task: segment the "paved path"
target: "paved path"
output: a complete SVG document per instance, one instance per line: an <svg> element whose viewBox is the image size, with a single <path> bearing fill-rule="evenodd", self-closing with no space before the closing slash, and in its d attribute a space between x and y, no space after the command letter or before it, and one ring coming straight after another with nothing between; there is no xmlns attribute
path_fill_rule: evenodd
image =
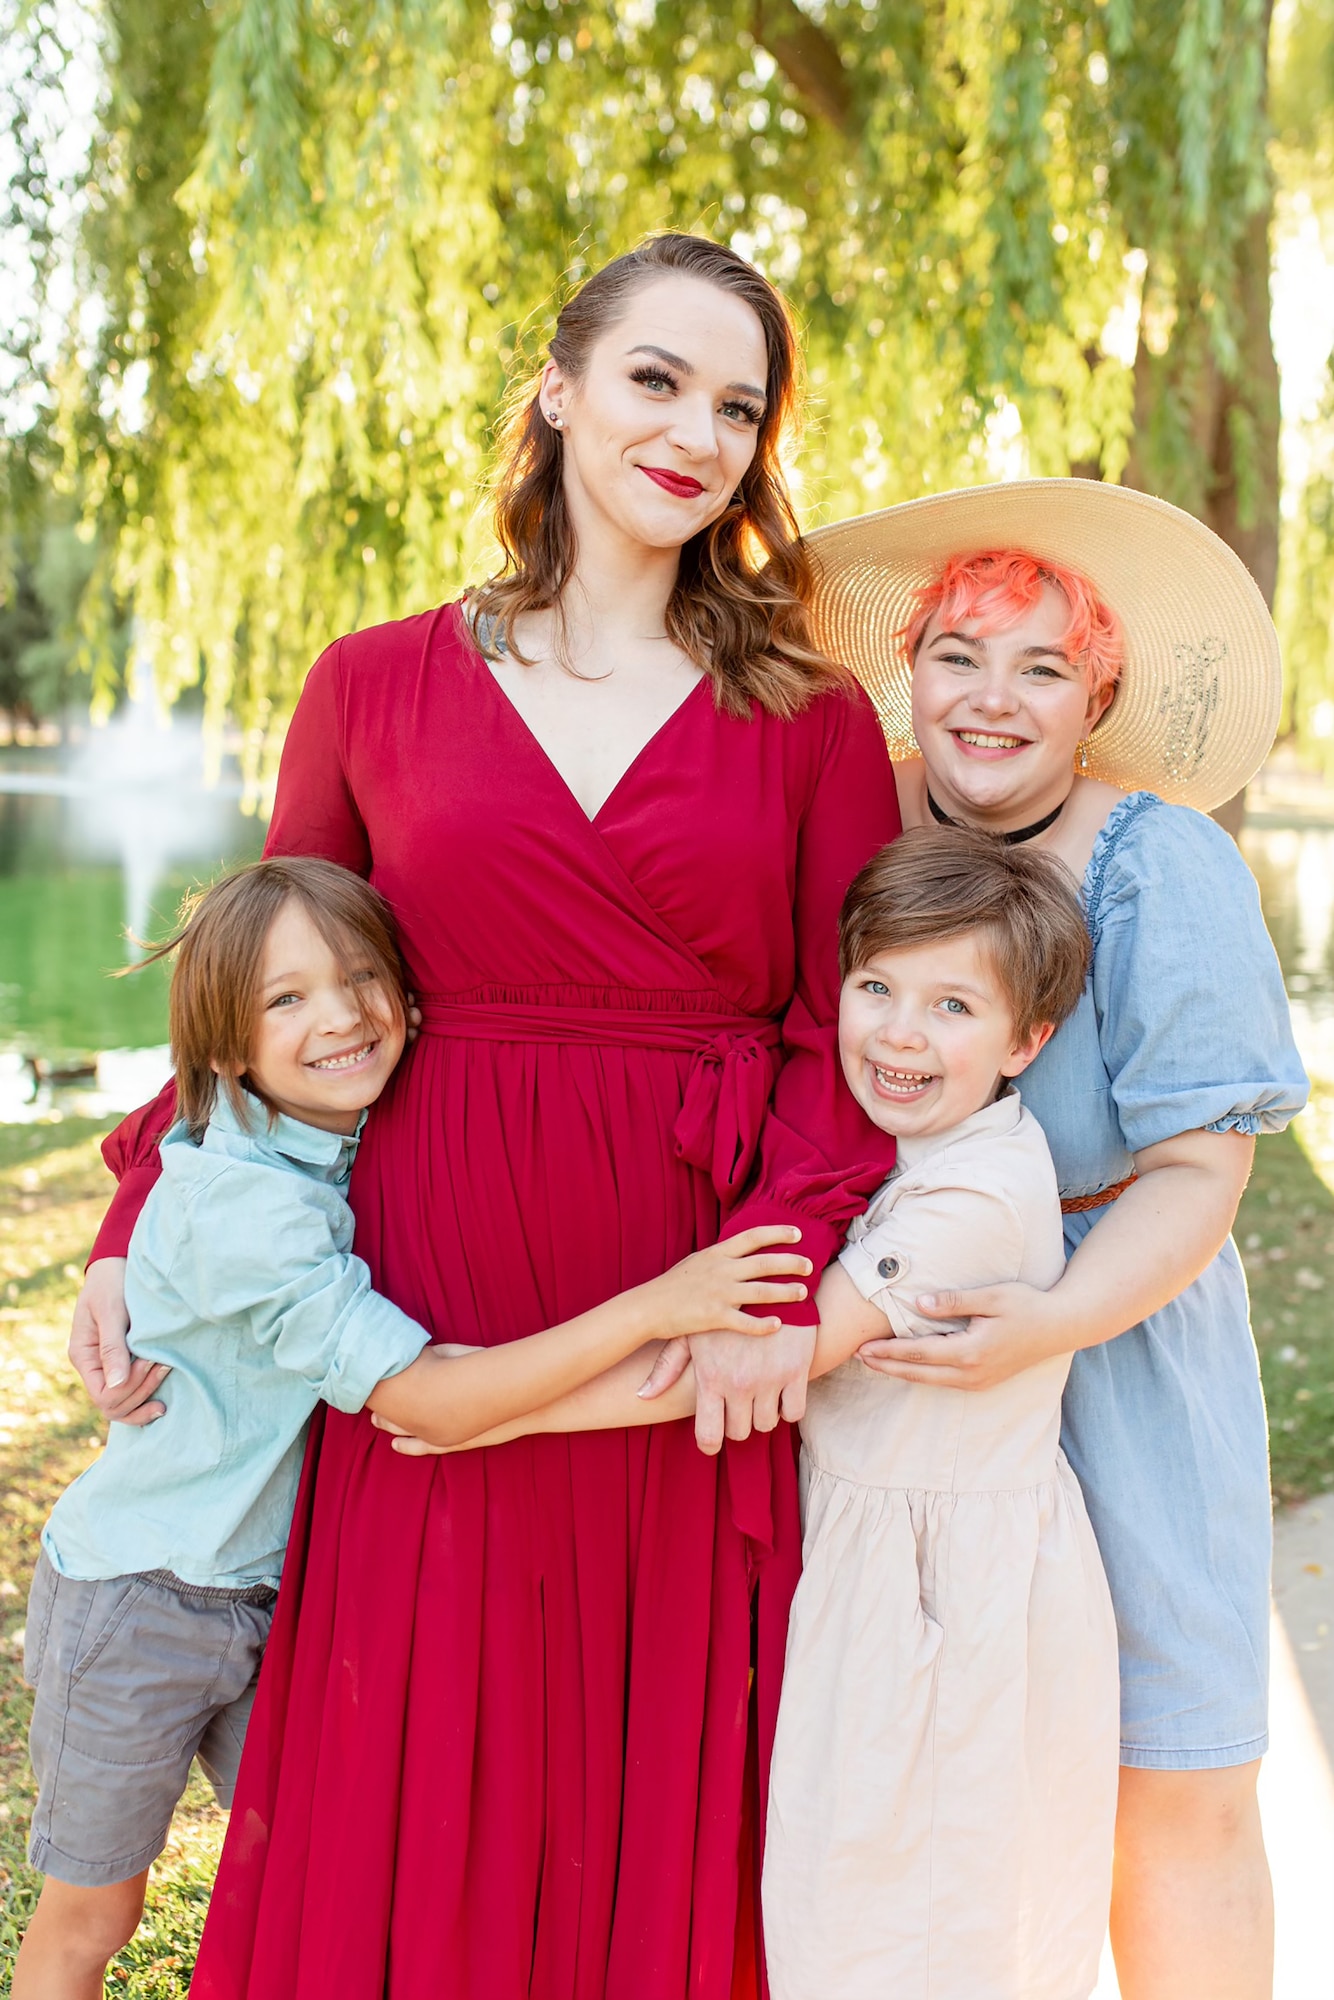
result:
<svg viewBox="0 0 1334 2000"><path fill-rule="evenodd" d="M1275 1884L1278 1939L1275 2000L1334 2000L1334 1493L1281 1514L1275 1528L1274 1688L1271 1755L1262 1772L1262 1801Z"/></svg>
<svg viewBox="0 0 1334 2000"><path fill-rule="evenodd" d="M1272 1630L1273 1673L1270 1753L1262 1767L1261 1802L1275 1885L1277 1940L1274 2000L1334 2000L1334 1498L1333 1494L1280 1514L1275 1525L1275 1611ZM1094 2000L1117 2000L1118 1990L1108 1956Z"/></svg>
<svg viewBox="0 0 1334 2000"><path fill-rule="evenodd" d="M1334 1492L1282 1513L1275 1527L1275 1600L1289 1639L1305 1697L1330 1759L1334 1765L1334 1496Z"/></svg>

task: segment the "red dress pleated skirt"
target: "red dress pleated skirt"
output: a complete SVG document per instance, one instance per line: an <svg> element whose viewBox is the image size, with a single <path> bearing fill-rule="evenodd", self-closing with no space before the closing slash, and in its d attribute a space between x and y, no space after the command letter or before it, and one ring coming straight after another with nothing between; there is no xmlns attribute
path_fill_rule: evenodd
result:
<svg viewBox="0 0 1334 2000"><path fill-rule="evenodd" d="M757 1581L769 1569L767 1641L774 1696L786 1608L798 1561L791 1432L704 1457L689 1426L521 1440L495 1449L422 1460L398 1456L367 1418L328 1413L312 1441L280 1605L193 1994L205 2000L683 2000L762 1991L749 1941L755 1889L743 1809ZM423 1035L370 1123L354 1179L358 1247L380 1288L442 1337L486 1343L565 1318L657 1272L717 1232L717 1203L708 1176L677 1159L672 1134L692 1064L682 1052L447 1039Z"/></svg>

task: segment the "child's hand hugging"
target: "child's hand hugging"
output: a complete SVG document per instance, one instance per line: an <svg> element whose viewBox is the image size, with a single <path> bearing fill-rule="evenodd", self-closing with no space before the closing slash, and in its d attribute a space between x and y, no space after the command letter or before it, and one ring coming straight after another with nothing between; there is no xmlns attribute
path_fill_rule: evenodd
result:
<svg viewBox="0 0 1334 2000"><path fill-rule="evenodd" d="M744 1231L729 1239L689 1255L660 1276L623 1296L623 1302L644 1314L644 1339L667 1338L727 1330L747 1335L768 1335L784 1324L780 1315L759 1317L750 1309L805 1299L812 1267L808 1258L776 1246L798 1244L801 1233L795 1226L767 1225Z"/></svg>
<svg viewBox="0 0 1334 2000"><path fill-rule="evenodd" d="M633 1357L641 1381L660 1350L655 1344L697 1333L726 1331L765 1336L783 1324L777 1316L755 1317L746 1310L805 1298L812 1263L793 1249L801 1234L792 1224L759 1226L687 1257L663 1274L559 1326L485 1349L429 1349L396 1377L379 1383L368 1400L377 1427L392 1432L410 1454L499 1441L543 1427L553 1406L570 1396L586 1397L597 1377L601 1388L622 1386L615 1369ZM591 1402L589 1428L605 1427L598 1397Z"/></svg>

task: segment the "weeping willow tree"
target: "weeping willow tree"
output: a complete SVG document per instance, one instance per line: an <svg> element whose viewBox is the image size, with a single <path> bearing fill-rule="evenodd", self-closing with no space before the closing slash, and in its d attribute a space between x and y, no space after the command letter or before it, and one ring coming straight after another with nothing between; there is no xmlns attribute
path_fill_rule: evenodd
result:
<svg viewBox="0 0 1334 2000"><path fill-rule="evenodd" d="M100 560L86 599L88 644L108 695L113 618L132 612L138 652L166 697L201 679L212 720L234 714L248 728L250 778L262 784L307 663L333 633L442 599L489 559L482 491L489 430L508 374L539 353L562 287L655 226L701 227L733 242L781 282L805 320L813 413L795 477L808 519L1018 468L1135 480L1194 508L1236 544L1271 592L1277 512L1277 396L1268 330L1267 0L895 0L738 0L708 8L688 0L488 0L95 0L104 82L77 246L75 307L35 425L10 447L81 505ZM50 40L57 0L34 0L24 16L33 47Z"/></svg>
<svg viewBox="0 0 1334 2000"><path fill-rule="evenodd" d="M1297 413L1290 429L1289 502L1281 525L1282 549L1278 612L1286 665L1286 727L1320 755L1328 775L1334 775L1334 373L1327 364L1324 393L1315 408ZM1282 23L1274 92L1280 189L1312 250L1322 237L1327 259L1334 264L1334 0L1303 0Z"/></svg>

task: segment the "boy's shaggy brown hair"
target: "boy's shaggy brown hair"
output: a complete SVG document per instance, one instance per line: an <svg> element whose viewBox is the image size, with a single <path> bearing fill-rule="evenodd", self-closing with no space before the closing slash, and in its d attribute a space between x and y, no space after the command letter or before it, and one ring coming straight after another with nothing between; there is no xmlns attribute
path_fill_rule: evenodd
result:
<svg viewBox="0 0 1334 2000"><path fill-rule="evenodd" d="M384 899L361 878L326 860L305 856L268 859L238 871L184 901L176 934L149 954L142 964L176 953L169 1002L170 1032L180 1111L196 1140L201 1137L213 1110L220 1081L238 1117L245 1123L244 1071L253 1053L264 948L278 910L295 898L304 908L351 980L370 972L388 998L395 1025L406 1016L404 981L393 917Z"/></svg>
<svg viewBox="0 0 1334 2000"><path fill-rule="evenodd" d="M1034 1027L1047 1023L1058 1026L1076 1009L1091 962L1091 943L1073 878L1062 862L1050 855L1004 844L994 836L969 828L922 827L910 830L871 859L851 884L840 915L840 970L844 980L882 952L905 949L976 933L980 933L997 980L1014 1015L1016 1040L1023 1041Z"/></svg>

